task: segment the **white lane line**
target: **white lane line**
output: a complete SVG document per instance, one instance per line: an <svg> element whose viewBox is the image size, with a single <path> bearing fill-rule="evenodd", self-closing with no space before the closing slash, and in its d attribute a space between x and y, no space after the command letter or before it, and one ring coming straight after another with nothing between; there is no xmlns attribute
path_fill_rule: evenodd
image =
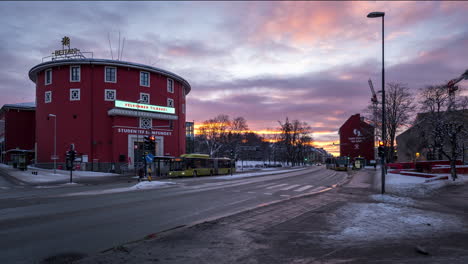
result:
<svg viewBox="0 0 468 264"><path fill-rule="evenodd" d="M267 188L267 189L271 189L281 187L286 185L288 184L278 184L280 185L276 185L268 187Z"/></svg>
<svg viewBox="0 0 468 264"><path fill-rule="evenodd" d="M266 195L274 195L271 193L263 193Z"/></svg>
<svg viewBox="0 0 468 264"><path fill-rule="evenodd" d="M254 192L248 191L250 192L247 193L252 194L256 193Z"/></svg>
<svg viewBox="0 0 468 264"><path fill-rule="evenodd" d="M290 195L279 195L282 197L290 197Z"/></svg>
<svg viewBox="0 0 468 264"><path fill-rule="evenodd" d="M321 191L322 190L327 188L323 186L320 187L318 187L311 190L311 192Z"/></svg>
<svg viewBox="0 0 468 264"><path fill-rule="evenodd" d="M301 185L298 184L294 184L296 185L291 185L287 187L280 189L280 190L284 191L292 189L297 187Z"/></svg>
<svg viewBox="0 0 468 264"><path fill-rule="evenodd" d="M298 192L301 192L313 187L314 186L309 185L305 185L307 186L304 186L294 191Z"/></svg>

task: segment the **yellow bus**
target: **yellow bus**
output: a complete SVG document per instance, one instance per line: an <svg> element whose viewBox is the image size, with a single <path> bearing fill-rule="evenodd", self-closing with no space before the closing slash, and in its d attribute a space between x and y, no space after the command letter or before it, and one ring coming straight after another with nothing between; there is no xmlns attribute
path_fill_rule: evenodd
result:
<svg viewBox="0 0 468 264"><path fill-rule="evenodd" d="M184 154L179 158L175 158L171 160L169 171L169 177L178 177L193 176L193 177L209 175L220 175L234 173L235 171L235 165L234 161L228 158L211 158L206 154Z"/></svg>

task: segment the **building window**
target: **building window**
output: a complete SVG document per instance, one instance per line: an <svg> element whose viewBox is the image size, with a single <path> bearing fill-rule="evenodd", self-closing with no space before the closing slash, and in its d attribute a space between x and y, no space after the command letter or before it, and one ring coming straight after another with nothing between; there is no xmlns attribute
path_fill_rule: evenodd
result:
<svg viewBox="0 0 468 264"><path fill-rule="evenodd" d="M110 67L106 66L105 69L105 82L116 83L116 71L117 71L116 67Z"/></svg>
<svg viewBox="0 0 468 264"><path fill-rule="evenodd" d="M105 101L115 101L116 99L116 90L110 89L105 89Z"/></svg>
<svg viewBox="0 0 468 264"><path fill-rule="evenodd" d="M49 70L45 70L45 85L48 85L52 83L52 69L47 69Z"/></svg>
<svg viewBox="0 0 468 264"><path fill-rule="evenodd" d="M174 83L172 79L167 79L167 91L170 93L174 93Z"/></svg>
<svg viewBox="0 0 468 264"><path fill-rule="evenodd" d="M80 89L70 89L70 101L79 101L80 99Z"/></svg>
<svg viewBox="0 0 468 264"><path fill-rule="evenodd" d="M143 86L149 87L150 85L150 80L149 78L150 74L149 72L145 72L141 71L140 74L140 85Z"/></svg>
<svg viewBox="0 0 468 264"><path fill-rule="evenodd" d="M150 104L150 95L146 93L140 93L140 103L146 104Z"/></svg>
<svg viewBox="0 0 468 264"><path fill-rule="evenodd" d="M147 129L151 129L152 127L152 119L150 118L140 118L140 128Z"/></svg>
<svg viewBox="0 0 468 264"><path fill-rule="evenodd" d="M70 82L80 82L80 66L71 66L70 69Z"/></svg>
<svg viewBox="0 0 468 264"><path fill-rule="evenodd" d="M168 98L167 101L167 106L170 107L174 107L174 100L170 98Z"/></svg>
<svg viewBox="0 0 468 264"><path fill-rule="evenodd" d="M185 113L185 104L182 104L182 113L186 114Z"/></svg>
<svg viewBox="0 0 468 264"><path fill-rule="evenodd" d="M45 103L51 103L52 101L52 91L46 91L45 94Z"/></svg>

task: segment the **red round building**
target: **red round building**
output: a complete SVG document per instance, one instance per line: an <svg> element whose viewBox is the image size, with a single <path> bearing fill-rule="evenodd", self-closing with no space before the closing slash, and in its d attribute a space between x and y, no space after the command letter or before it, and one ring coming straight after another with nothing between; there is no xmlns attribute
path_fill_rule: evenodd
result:
<svg viewBox="0 0 468 264"><path fill-rule="evenodd" d="M156 144L153 153L157 156L178 156L185 153L185 108L186 102L185 97L191 90L190 84L180 76L162 69L135 63L116 60L85 58L67 58L53 60L36 65L29 72L29 77L36 85L36 165L49 168L53 166L54 148L54 138L56 142L56 152L59 163L65 163L65 154L72 144L89 170L91 165L94 170L107 171L115 166L127 163L132 168L135 161L140 161L142 157L141 147L145 136L154 135Z"/></svg>

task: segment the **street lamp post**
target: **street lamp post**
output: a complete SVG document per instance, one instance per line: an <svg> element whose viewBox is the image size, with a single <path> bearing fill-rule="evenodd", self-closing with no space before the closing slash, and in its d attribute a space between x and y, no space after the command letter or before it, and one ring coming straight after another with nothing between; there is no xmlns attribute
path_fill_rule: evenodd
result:
<svg viewBox="0 0 468 264"><path fill-rule="evenodd" d="M56 162L57 158L56 151L56 115L54 114L50 114L47 116L55 118L54 119L54 159L53 157L54 163L54 174L56 174Z"/></svg>
<svg viewBox="0 0 468 264"><path fill-rule="evenodd" d="M134 164L136 176L140 176L139 175L137 164L137 156L140 156L141 152L139 141L139 137L140 121L140 110L137 110L137 143L136 141L137 151L138 155L135 155L134 160ZM137 103L140 103L141 101L141 99L139 99L138 98Z"/></svg>
<svg viewBox="0 0 468 264"><path fill-rule="evenodd" d="M386 139L385 104L385 81L384 58L384 19L385 13L383 12L372 12L367 15L368 18L375 18L382 17L382 140L384 143L384 148L387 144ZM381 192L382 194L385 193L385 170L386 152L386 148L382 155L381 166L381 175L382 179Z"/></svg>

